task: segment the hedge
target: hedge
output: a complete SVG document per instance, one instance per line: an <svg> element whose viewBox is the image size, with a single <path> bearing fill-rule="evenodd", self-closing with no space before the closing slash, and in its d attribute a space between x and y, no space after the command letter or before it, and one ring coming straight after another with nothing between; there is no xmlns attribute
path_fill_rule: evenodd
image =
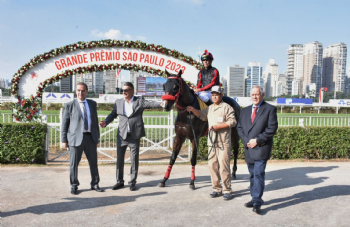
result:
<svg viewBox="0 0 350 227"><path fill-rule="evenodd" d="M45 138L46 134L47 126L46 124L33 123L0 123L0 153L1 163L28 163L45 164Z"/></svg>
<svg viewBox="0 0 350 227"><path fill-rule="evenodd" d="M280 127L274 137L274 143L271 154L271 159L322 159L345 158L349 158L350 154L350 127L303 127ZM47 125L36 123L0 123L0 153L1 163L36 163L41 164L45 163L45 149L44 145ZM206 157L208 152L207 141L207 137L201 137L199 144L199 150L202 157ZM241 141L240 145L238 158L244 159L244 150ZM197 159L200 159L199 154Z"/></svg>
<svg viewBox="0 0 350 227"><path fill-rule="evenodd" d="M350 158L350 127L317 127L313 126L307 127L297 127L280 127L274 137L271 155L271 159L322 159L345 158ZM201 137L199 144L199 149L202 157L206 157L208 153L207 142L207 137ZM240 141L238 158L244 159L244 150L242 142Z"/></svg>

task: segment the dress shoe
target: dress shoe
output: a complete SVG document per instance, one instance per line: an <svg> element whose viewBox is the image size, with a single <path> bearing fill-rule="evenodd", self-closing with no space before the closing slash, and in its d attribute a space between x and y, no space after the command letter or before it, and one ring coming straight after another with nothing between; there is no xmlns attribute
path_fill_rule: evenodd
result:
<svg viewBox="0 0 350 227"><path fill-rule="evenodd" d="M124 187L124 183L118 183L112 187L112 190L116 190Z"/></svg>
<svg viewBox="0 0 350 227"><path fill-rule="evenodd" d="M76 195L78 194L77 189L79 188L71 188L71 194Z"/></svg>
<svg viewBox="0 0 350 227"><path fill-rule="evenodd" d="M215 198L221 196L222 196L222 192L217 192L215 191L209 195L213 198Z"/></svg>
<svg viewBox="0 0 350 227"><path fill-rule="evenodd" d="M101 188L97 185L95 185L91 187L91 190L94 190L98 192L104 192L104 190L103 189L99 189Z"/></svg>
<svg viewBox="0 0 350 227"><path fill-rule="evenodd" d="M258 214L262 213L261 212L261 206L259 205L255 205L257 206L253 206L253 212L254 212Z"/></svg>
<svg viewBox="0 0 350 227"><path fill-rule="evenodd" d="M130 188L131 191L135 191L136 189L136 184L135 183L131 183Z"/></svg>
<svg viewBox="0 0 350 227"><path fill-rule="evenodd" d="M243 205L248 208L254 207L253 206L253 202L251 201L248 202Z"/></svg>

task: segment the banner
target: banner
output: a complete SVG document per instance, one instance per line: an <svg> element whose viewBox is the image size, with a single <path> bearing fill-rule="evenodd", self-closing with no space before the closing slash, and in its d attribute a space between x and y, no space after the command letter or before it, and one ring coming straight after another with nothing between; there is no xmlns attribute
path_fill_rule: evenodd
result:
<svg viewBox="0 0 350 227"><path fill-rule="evenodd" d="M199 71L196 67L183 61L168 55L163 54L159 52L149 51L139 49L127 48L120 48L113 47L109 48L77 49L76 51L62 54L37 64L33 67L26 71L19 82L19 95L28 97L32 94L35 94L40 83L66 70L72 70L76 68L96 64L137 64L143 66L147 66L164 71L165 69L172 73L177 74L181 68L183 73L182 77L186 80L196 83L197 75Z"/></svg>
<svg viewBox="0 0 350 227"><path fill-rule="evenodd" d="M138 77L137 80L137 93L138 95L147 96L161 96L165 94L164 90L163 89L163 84L165 84L167 79L166 79L162 77Z"/></svg>
<svg viewBox="0 0 350 227"><path fill-rule="evenodd" d="M277 105L300 105L298 106L303 105L312 105L313 103L313 99L307 99L291 98L277 98Z"/></svg>
<svg viewBox="0 0 350 227"><path fill-rule="evenodd" d="M252 102L250 97L233 97L233 98L240 106L245 107L253 104L252 103Z"/></svg>
<svg viewBox="0 0 350 227"><path fill-rule="evenodd" d="M330 98L329 103L335 106L344 107L350 107L350 99L331 99Z"/></svg>
<svg viewBox="0 0 350 227"><path fill-rule="evenodd" d="M56 93L44 92L43 95L43 100L41 101L45 102L60 103L65 103L73 100L74 98L74 93Z"/></svg>
<svg viewBox="0 0 350 227"><path fill-rule="evenodd" d="M99 94L99 101L103 103L113 103L118 99L124 98L122 94Z"/></svg>

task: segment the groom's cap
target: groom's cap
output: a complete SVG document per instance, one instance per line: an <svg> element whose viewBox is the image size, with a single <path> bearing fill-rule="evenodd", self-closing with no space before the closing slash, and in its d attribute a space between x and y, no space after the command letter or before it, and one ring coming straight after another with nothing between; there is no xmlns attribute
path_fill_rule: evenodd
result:
<svg viewBox="0 0 350 227"><path fill-rule="evenodd" d="M211 92L211 93L216 92L221 94L223 92L220 86L216 85L212 87Z"/></svg>

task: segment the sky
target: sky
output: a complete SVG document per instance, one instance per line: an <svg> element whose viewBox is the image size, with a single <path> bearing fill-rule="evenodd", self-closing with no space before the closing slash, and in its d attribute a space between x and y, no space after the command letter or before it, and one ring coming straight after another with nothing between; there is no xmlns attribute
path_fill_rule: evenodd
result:
<svg viewBox="0 0 350 227"><path fill-rule="evenodd" d="M88 41L106 39L129 40L140 40L149 44L153 43L170 49L174 49L197 59L199 49L202 54L206 48L214 57L213 66L217 68L222 76L227 75L227 67L237 65L247 67L249 62L260 62L264 69L270 58L274 58L279 67L279 73L283 73L287 67L287 51L289 44L304 44L316 41L322 42L324 49L329 45L342 42L350 46L350 0L230 0L225 1L217 0L102 0L95 1L91 0L59 0L0 0L0 78L11 79L15 72L33 57L56 48L81 41ZM122 71L122 78L128 76L128 72ZM347 70L349 67L350 53L347 62Z"/></svg>

